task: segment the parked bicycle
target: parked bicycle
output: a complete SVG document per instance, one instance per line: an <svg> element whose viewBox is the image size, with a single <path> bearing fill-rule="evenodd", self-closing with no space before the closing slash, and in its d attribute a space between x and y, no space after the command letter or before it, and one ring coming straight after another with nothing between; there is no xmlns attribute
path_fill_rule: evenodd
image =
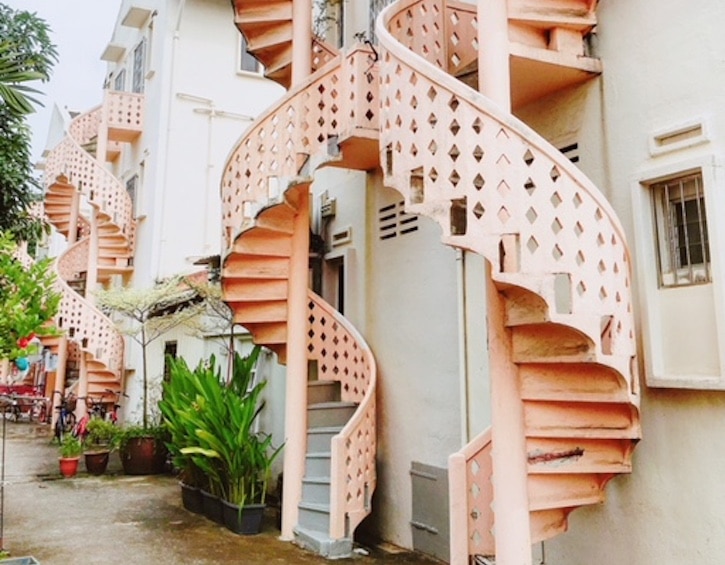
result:
<svg viewBox="0 0 725 565"><path fill-rule="evenodd" d="M76 398L71 394L67 397L63 396L62 391L56 390L52 395L59 395L60 399L60 403L55 409L59 411L54 428L54 437L58 442L62 442L64 434L71 433L76 423L76 417L74 412L76 403Z"/></svg>

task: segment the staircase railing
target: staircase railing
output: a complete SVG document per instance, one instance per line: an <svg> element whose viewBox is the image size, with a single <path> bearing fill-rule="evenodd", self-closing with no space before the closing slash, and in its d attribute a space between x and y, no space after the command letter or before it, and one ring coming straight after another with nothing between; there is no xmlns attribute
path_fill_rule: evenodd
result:
<svg viewBox="0 0 725 565"><path fill-rule="evenodd" d="M62 296L60 308L56 318L57 327L67 333L68 337L77 343L84 352L90 353L94 360L103 364L116 379L120 379L123 365L124 339L109 318L68 285L66 281L75 279L78 274L86 269L89 249L89 239L85 238L70 247L59 256L55 264L58 275L56 285Z"/></svg>
<svg viewBox="0 0 725 565"><path fill-rule="evenodd" d="M340 381L342 401L358 403L356 411L339 434L332 439L331 468L330 537L335 540L348 537L371 510L370 500L376 485L376 434L375 423L376 365L370 348L352 325L318 295L310 291L308 297L310 331L308 343L309 359L317 361L319 380Z"/></svg>
<svg viewBox="0 0 725 565"><path fill-rule="evenodd" d="M397 39L408 37L422 25L415 17L429 1L407 0L391 5L383 14L384 29L377 30L384 51L381 69L381 98L384 102L381 137L386 183L404 193L409 210L431 216L441 225L446 243L454 244L461 239L492 262L495 280L526 288L545 298L551 319L579 329L596 344L599 361L616 369L634 392L631 361L635 353L630 294L630 258L622 228L610 204L597 188L553 146L516 118L503 112L486 98L405 48ZM425 110L411 111L422 92L430 101ZM570 219L583 217L593 220L585 224ZM591 314L591 312L608 312L606 317ZM555 272L566 273L563 277L553 277Z"/></svg>
<svg viewBox="0 0 725 565"><path fill-rule="evenodd" d="M370 64L370 49L360 47L345 55L336 57L287 94L280 102L258 118L239 143L227 162L221 184L223 226L228 248L240 232L247 228L263 207L279 202L289 182L296 177L309 157L327 154L330 143L359 131L378 132L378 102L376 93L377 69Z"/></svg>
<svg viewBox="0 0 725 565"><path fill-rule="evenodd" d="M493 532L493 494L491 449L491 430L489 429L475 438L462 449L449 457L449 498L451 502L451 513L450 520L452 563L466 563L469 555L493 555L495 551Z"/></svg>

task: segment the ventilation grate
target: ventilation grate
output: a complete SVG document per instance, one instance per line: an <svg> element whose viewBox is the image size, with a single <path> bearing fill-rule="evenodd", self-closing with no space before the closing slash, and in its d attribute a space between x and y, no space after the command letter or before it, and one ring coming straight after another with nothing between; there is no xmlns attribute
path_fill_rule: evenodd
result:
<svg viewBox="0 0 725 565"><path fill-rule="evenodd" d="M579 163L579 150L578 143L575 142L560 148L559 149L563 155L573 163Z"/></svg>
<svg viewBox="0 0 725 565"><path fill-rule="evenodd" d="M404 202L400 201L380 208L378 214L379 240L385 240L394 238L418 231L418 216L405 213L404 208Z"/></svg>

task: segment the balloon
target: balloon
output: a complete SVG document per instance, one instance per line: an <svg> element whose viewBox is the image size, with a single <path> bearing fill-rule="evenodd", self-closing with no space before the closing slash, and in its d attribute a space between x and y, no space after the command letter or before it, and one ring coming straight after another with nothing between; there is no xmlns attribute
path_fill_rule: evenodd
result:
<svg viewBox="0 0 725 565"><path fill-rule="evenodd" d="M15 364L17 368L21 371L26 371L29 367L29 363L27 358L21 357L23 358L18 358L15 360Z"/></svg>

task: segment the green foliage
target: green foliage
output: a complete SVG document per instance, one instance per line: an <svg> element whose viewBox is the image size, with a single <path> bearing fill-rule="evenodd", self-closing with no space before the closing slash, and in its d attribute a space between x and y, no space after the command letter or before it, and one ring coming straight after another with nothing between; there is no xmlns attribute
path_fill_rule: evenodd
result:
<svg viewBox="0 0 725 565"><path fill-rule="evenodd" d="M113 422L99 418L91 418L88 423L87 428L87 434L84 443L84 451L91 451L103 449L111 450L115 448L119 435L119 429Z"/></svg>
<svg viewBox="0 0 725 565"><path fill-rule="evenodd" d="M252 387L254 366L260 349L256 346L252 353L245 358L235 354L233 375L229 383L224 383L214 355L207 363L201 363L192 371L183 359L171 360L171 380L165 384L165 393L160 408L171 435L168 446L176 465L183 469L184 476L198 477L199 473L205 476L210 492L240 506L256 503L264 503L271 465L281 450L281 446L274 450L271 436L255 431L254 424L263 407L261 395L266 383L261 381Z"/></svg>
<svg viewBox="0 0 725 565"><path fill-rule="evenodd" d="M55 330L44 325L57 314L60 303L60 295L54 290L55 276L50 271L50 261L46 260L35 263L26 269L15 256L16 246L7 234L0 234L0 359L12 359L24 353L17 345L18 340L33 333L40 335L51 335Z"/></svg>
<svg viewBox="0 0 725 565"><path fill-rule="evenodd" d="M82 445L79 439L70 434L65 434L60 445L60 456L63 458L72 458L79 457L82 452Z"/></svg>
<svg viewBox="0 0 725 565"><path fill-rule="evenodd" d="M26 11L16 11L4 4L0 5L0 231L13 233L19 240L34 242L47 228L43 222L31 216L28 212L31 203L40 198L40 185L33 175L33 165L30 159L30 134L26 121L26 115L34 110L32 104L38 102L28 94L35 94L39 92L25 83L37 80L48 80L53 66L57 60L57 51L50 39L49 28L43 20Z"/></svg>
<svg viewBox="0 0 725 565"><path fill-rule="evenodd" d="M142 425L132 424L119 429L117 433L117 442L122 451L131 439L152 438L164 441L168 439L168 431L166 425L162 423L157 425Z"/></svg>

